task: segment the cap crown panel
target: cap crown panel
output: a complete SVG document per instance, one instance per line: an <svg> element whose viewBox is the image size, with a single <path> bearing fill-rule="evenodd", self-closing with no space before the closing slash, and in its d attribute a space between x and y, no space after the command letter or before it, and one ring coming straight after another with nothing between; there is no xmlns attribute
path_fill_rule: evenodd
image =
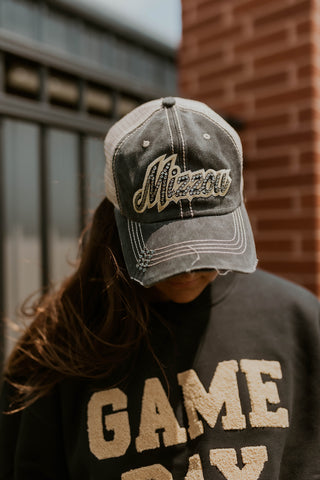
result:
<svg viewBox="0 0 320 480"><path fill-rule="evenodd" d="M231 134L203 114L192 111L185 111L178 108L168 112L164 109L159 110L142 125L127 135L116 151L113 159L114 175L120 211L127 217L135 221L149 223L193 216L228 213L239 206L241 199L240 187L242 160L241 155ZM220 177L220 186L214 187L212 195L199 193L199 188L205 184L207 193L214 180L218 185ZM137 198L137 192L145 199L140 198L140 207L134 205L134 198ZM225 188L220 187L230 178L230 185ZM161 172L168 174L165 180L160 179ZM177 171L175 181L172 175ZM170 159L174 153L175 157ZM162 160L157 162L161 156Z"/></svg>

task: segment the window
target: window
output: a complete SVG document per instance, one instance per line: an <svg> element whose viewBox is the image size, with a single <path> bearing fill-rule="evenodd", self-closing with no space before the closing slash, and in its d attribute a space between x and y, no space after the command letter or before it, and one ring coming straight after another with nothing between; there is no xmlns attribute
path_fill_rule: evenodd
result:
<svg viewBox="0 0 320 480"><path fill-rule="evenodd" d="M90 137L87 139L86 152L86 172L87 176L86 191L86 204L90 216L105 196L104 173L105 160L103 148L103 139Z"/></svg>
<svg viewBox="0 0 320 480"><path fill-rule="evenodd" d="M4 236L5 262L5 316L15 322L17 309L25 298L40 288L41 280L40 250L39 179L39 167L38 142L39 132L37 126L19 121L4 120L4 139L3 152L4 162L5 232ZM12 332L7 332L8 339L7 346L8 351L13 341Z"/></svg>
<svg viewBox="0 0 320 480"><path fill-rule="evenodd" d="M78 162L78 144L76 135L62 131L53 129L49 131L48 140L48 163L49 215L49 241L50 279L54 282L59 282L67 275L71 273L72 269L77 257L77 253L80 217L79 206L79 185Z"/></svg>
<svg viewBox="0 0 320 480"><path fill-rule="evenodd" d="M1 10L1 26L17 34L25 36L34 40L40 40L41 19L40 14L40 5L33 1L19 0L1 0L0 4Z"/></svg>

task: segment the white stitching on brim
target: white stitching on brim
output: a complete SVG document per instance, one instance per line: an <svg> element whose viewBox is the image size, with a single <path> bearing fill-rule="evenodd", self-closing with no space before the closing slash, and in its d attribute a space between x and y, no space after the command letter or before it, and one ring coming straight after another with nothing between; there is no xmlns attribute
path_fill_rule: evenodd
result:
<svg viewBox="0 0 320 480"><path fill-rule="evenodd" d="M128 230L131 246L135 259L136 260L138 259L139 251L139 250L136 243L136 239L134 234L131 228L131 222L128 220L127 222Z"/></svg>
<svg viewBox="0 0 320 480"><path fill-rule="evenodd" d="M137 261L142 258L143 266L148 268L170 260L184 256L193 255L197 255L196 261L200 259L200 254L207 254L218 253L234 255L239 255L245 253L247 246L247 241L244 223L240 207L232 213L234 229L232 238L220 240L214 239L202 239L192 240L169 244L165 246L152 249L147 247L144 242L141 228L141 224L128 220L128 228L132 250Z"/></svg>
<svg viewBox="0 0 320 480"><path fill-rule="evenodd" d="M229 244L217 241L216 240L208 241L203 240L191 241L186 244L181 245L181 247L177 247L179 244L168 246L168 248L171 248L171 252L165 253L157 253L158 249L153 250L154 254L148 266L151 267L163 262L186 255L214 253L223 253L239 255L243 253L246 249L247 245L242 216L235 214L233 214L236 232L237 232L237 238L234 244Z"/></svg>

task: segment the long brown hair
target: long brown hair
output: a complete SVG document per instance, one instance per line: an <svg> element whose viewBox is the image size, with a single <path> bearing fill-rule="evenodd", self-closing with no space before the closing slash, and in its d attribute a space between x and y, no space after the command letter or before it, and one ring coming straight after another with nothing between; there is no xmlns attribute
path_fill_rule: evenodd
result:
<svg viewBox="0 0 320 480"><path fill-rule="evenodd" d="M72 275L64 281L57 291L47 293L34 304L28 314L33 319L11 354L5 368L4 377L15 389L16 395L12 411L22 409L48 393L60 380L70 377L87 378L97 378L111 375L129 361L138 350L142 340L148 341L149 308L144 289L128 278L125 267L114 217L113 205L105 198L95 212L88 239L85 243L78 267Z"/></svg>

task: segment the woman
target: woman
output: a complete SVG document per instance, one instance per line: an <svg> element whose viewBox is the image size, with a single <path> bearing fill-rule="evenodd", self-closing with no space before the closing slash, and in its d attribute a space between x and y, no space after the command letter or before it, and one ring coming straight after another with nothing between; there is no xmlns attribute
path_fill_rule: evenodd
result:
<svg viewBox="0 0 320 480"><path fill-rule="evenodd" d="M0 478L162 480L199 479L300 480L320 477L319 303L316 298L302 288L255 269L257 263L253 238L242 195L242 151L239 136L223 119L202 103L172 97L147 102L113 125L105 140L107 197L97 209L78 269L61 287L57 293L45 295L34 308L33 321L14 350L6 367L1 409L4 413L0 421Z"/></svg>

